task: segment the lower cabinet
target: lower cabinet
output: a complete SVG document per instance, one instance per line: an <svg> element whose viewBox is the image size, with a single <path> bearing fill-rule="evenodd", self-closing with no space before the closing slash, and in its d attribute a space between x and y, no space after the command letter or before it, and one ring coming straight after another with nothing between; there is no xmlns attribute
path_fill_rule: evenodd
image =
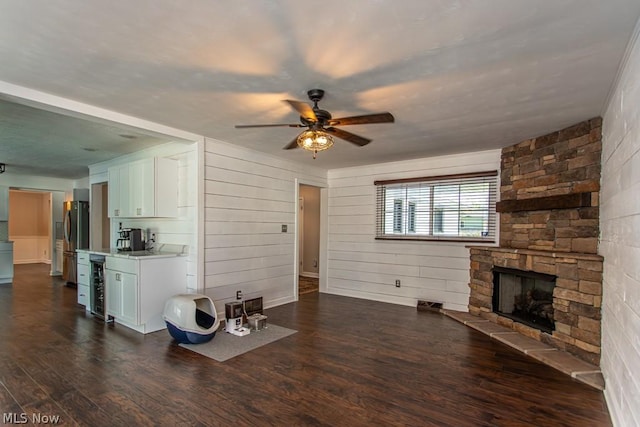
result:
<svg viewBox="0 0 640 427"><path fill-rule="evenodd" d="M107 290L106 294L107 300L107 314L128 323L139 324L138 307L138 282L137 275L124 272L106 269L106 276Z"/></svg>
<svg viewBox="0 0 640 427"><path fill-rule="evenodd" d="M89 288L90 287L79 284L77 286L77 303L80 305L84 306L87 311L91 310L90 309L89 296Z"/></svg>
<svg viewBox="0 0 640 427"><path fill-rule="evenodd" d="M77 252L77 304L84 306L87 311L91 311L90 301L89 297L90 293L89 287L90 283L90 267L89 254L86 252Z"/></svg>
<svg viewBox="0 0 640 427"><path fill-rule="evenodd" d="M56 240L55 251L55 270L60 273L62 273L63 269L64 244L62 239L58 239L60 240Z"/></svg>
<svg viewBox="0 0 640 427"><path fill-rule="evenodd" d="M12 283L14 274L13 242L0 242L0 284Z"/></svg>
<svg viewBox="0 0 640 427"><path fill-rule="evenodd" d="M186 292L186 258L177 256L162 258L142 257L136 259L106 256L105 260L106 308L106 314L114 318L114 321L142 333L148 333L166 328L162 317L166 300L177 294Z"/></svg>

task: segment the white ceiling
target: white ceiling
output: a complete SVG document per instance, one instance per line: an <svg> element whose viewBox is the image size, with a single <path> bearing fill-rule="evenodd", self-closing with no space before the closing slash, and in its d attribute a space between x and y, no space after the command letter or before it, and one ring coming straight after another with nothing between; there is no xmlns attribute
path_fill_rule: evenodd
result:
<svg viewBox="0 0 640 427"><path fill-rule="evenodd" d="M150 135L129 127L92 121L65 115L5 100L0 98L0 163L8 164L8 170L14 173L63 178L80 178L88 175L87 165L107 160L176 139L155 134Z"/></svg>
<svg viewBox="0 0 640 427"><path fill-rule="evenodd" d="M277 1L233 0L214 1L126 0L59 0L52 2L29 0L0 0L0 81L59 96L323 168L333 168L503 147L601 114L640 12L639 0L463 0ZM73 158L74 168L131 148L117 128L83 125L75 118L53 117L51 113L0 103L0 133L12 136L0 138L0 160L13 153L34 166L51 158L47 173L60 175L59 163ZM318 87L327 92L320 106L338 117L388 111L395 115L396 123L352 126L342 128L374 140L362 149L341 140L315 160L304 150L281 150L300 130L287 128L235 129L234 124L273 123L298 123L298 116L281 99L307 100L305 91Z"/></svg>

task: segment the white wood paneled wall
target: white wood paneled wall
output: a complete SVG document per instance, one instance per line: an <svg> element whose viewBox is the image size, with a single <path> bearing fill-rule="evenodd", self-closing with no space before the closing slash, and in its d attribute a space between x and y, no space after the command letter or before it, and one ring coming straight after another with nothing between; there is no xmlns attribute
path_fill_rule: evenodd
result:
<svg viewBox="0 0 640 427"><path fill-rule="evenodd" d="M640 426L640 215L640 58L640 20L627 51L627 56L603 118L602 182L600 206L600 222L601 236L598 251L604 258L601 367L606 381L605 395L614 426Z"/></svg>
<svg viewBox="0 0 640 427"><path fill-rule="evenodd" d="M388 241L375 240L376 189L373 183L378 180L432 176L492 170L500 170L500 149L480 152L389 163L360 167L330 170L328 174L329 181L328 200L328 277L327 292L337 294L406 305L415 306L418 299L445 303L444 308L467 311L469 292L469 252L464 243L438 242ZM394 287L397 279L401 280L401 288Z"/></svg>
<svg viewBox="0 0 640 427"><path fill-rule="evenodd" d="M205 293L213 299L219 312L223 311L224 303L235 300L236 291L241 290L245 298L262 296L266 308L296 300L294 292L296 197L296 179L311 185L326 186L326 171L268 156L258 152L207 139L205 149ZM281 231L282 225L287 225L287 233Z"/></svg>

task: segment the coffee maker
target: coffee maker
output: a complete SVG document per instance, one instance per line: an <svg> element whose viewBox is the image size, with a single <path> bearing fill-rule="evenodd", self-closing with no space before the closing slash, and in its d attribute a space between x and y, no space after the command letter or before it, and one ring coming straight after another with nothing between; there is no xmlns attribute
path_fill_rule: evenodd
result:
<svg viewBox="0 0 640 427"><path fill-rule="evenodd" d="M116 247L118 251L141 251L145 249L145 243L142 237L142 229L138 228L123 228L119 230L119 237L116 243Z"/></svg>

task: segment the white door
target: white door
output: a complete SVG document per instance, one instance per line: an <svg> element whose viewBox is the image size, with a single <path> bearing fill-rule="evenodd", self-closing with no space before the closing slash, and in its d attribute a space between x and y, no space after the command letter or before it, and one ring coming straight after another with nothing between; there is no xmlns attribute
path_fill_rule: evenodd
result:
<svg viewBox="0 0 640 427"><path fill-rule="evenodd" d="M129 171L130 175L129 180L129 200L132 216L139 217L151 217L155 215L154 208L155 194L155 169L154 158L150 158L137 161L130 164Z"/></svg>
<svg viewBox="0 0 640 427"><path fill-rule="evenodd" d="M105 269L105 283L106 287L105 291L106 301L106 313L116 318L120 318L122 314L122 284L121 273L113 270Z"/></svg>
<svg viewBox="0 0 640 427"><path fill-rule="evenodd" d="M137 275L126 273L121 273L122 295L121 294L122 304L121 320L137 325L139 324L138 317L138 286Z"/></svg>

